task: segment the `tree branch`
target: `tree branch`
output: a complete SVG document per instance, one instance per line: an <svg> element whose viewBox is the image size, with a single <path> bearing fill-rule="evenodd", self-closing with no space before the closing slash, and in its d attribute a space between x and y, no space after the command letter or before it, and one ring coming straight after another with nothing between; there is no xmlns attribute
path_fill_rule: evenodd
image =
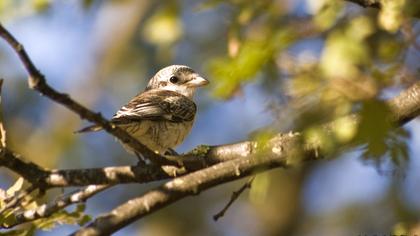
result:
<svg viewBox="0 0 420 236"><path fill-rule="evenodd" d="M143 145L124 131L110 123L99 114L91 111L72 99L66 94L60 93L49 86L44 77L34 65L21 44L0 24L0 37L4 38L16 52L29 75L28 82L30 87L45 96L74 112L82 118L100 125L105 130L129 145L142 154L152 160L157 160L161 164L168 164L177 166L132 166L97 168L81 170L46 170L36 164L24 161L5 147L1 148L0 164L16 172L31 182L43 188L63 186L75 186L95 184L111 184L133 182L141 183L176 177L180 175L184 176L176 178L155 189L116 208L112 212L97 218L93 223L77 232L77 235L109 234L140 218L187 196L196 194L203 190L265 170L278 167L285 167L301 161L318 159L324 156L320 146L302 142L300 133L279 134L264 145L251 141L247 141L234 144L204 148L181 157L168 158L158 155ZM392 113L392 122L402 125L420 114L420 82L416 84L389 102ZM58 203L52 203L49 209L59 209L75 202L64 196ZM98 192L87 190L89 187L80 191L78 196L86 199ZM22 222L47 215L38 212L23 218ZM103 191L99 186L97 191ZM360 1L348 0L354 2Z"/></svg>
<svg viewBox="0 0 420 236"><path fill-rule="evenodd" d="M20 158L19 155L14 153L8 149L2 148L0 155L0 166L4 166L11 170L15 172L30 182L35 184L40 181L41 183L49 174L49 172L35 163L25 161Z"/></svg>
<svg viewBox="0 0 420 236"><path fill-rule="evenodd" d="M33 184L41 188L46 189L56 187L84 186L94 184L98 185L124 183L143 183L171 178L185 174L214 164L233 159L246 155L252 151L252 142L245 141L247 142L210 147L206 146L199 147L187 154L179 157L180 161L184 165L183 167L150 165L144 166L126 166L98 168L78 169L47 170L34 163L25 161L18 155L7 149L2 150L3 154L0 157L0 166L3 166L17 173Z"/></svg>
<svg viewBox="0 0 420 236"><path fill-rule="evenodd" d="M111 187L113 185L90 185L82 189L59 197L52 202L45 204L40 206L35 209L27 210L16 215L14 221L8 225L2 227L7 228L11 228L15 226L42 218L48 217L60 210L65 208L70 205L83 202L97 194Z"/></svg>
<svg viewBox="0 0 420 236"><path fill-rule="evenodd" d="M180 177L174 179L157 188L146 193L143 196L132 199L114 209L108 213L95 219L94 222L74 233L73 235L108 235L129 224L139 219L187 196L196 195L202 191L218 185L242 178L252 174L277 167L286 167L291 159L300 157L300 152L297 148L300 142L300 134L279 135L272 139L266 148L261 146L262 150L245 157L221 163L193 173ZM314 158L317 154L311 150L307 150L303 155Z"/></svg>
<svg viewBox="0 0 420 236"><path fill-rule="evenodd" d="M261 147L255 141L251 152L239 158L223 162L201 170L174 179L146 193L142 196L132 199L114 209L110 212L95 219L92 223L76 232L72 235L108 235L131 223L168 205L188 196L195 195L204 190L266 170L278 167L285 167L292 163L298 163L302 161L318 159L323 156L322 147L309 143L303 143L300 133L291 133L287 134L279 134L272 139L265 145ZM417 82L407 90L388 102L391 112L391 122L397 125L401 125L416 117L420 112L420 82Z"/></svg>
<svg viewBox="0 0 420 236"><path fill-rule="evenodd" d="M29 75L28 80L29 87L37 91L41 94L62 105L80 116L81 119L84 119L99 125L106 131L131 147L139 153L142 153L144 157L148 158L153 162L157 162L161 164L168 164L165 158L155 153L123 130L112 124L99 113L95 113L72 99L68 94L60 93L48 85L43 74L37 69L24 48L23 45L18 42L10 32L5 29L0 22L0 35L14 50L19 57L24 67Z"/></svg>
<svg viewBox="0 0 420 236"><path fill-rule="evenodd" d="M173 167L143 166L128 166L99 168L66 170L46 170L35 164L21 160L19 156L8 150L5 151L4 157L0 157L0 165L4 166L18 173L30 182L37 183L45 188L57 187L80 186L84 186L94 184L98 185L124 183L142 183L171 178L204 168L218 163L240 158L246 157L252 154L254 150L255 143L251 141L238 142L239 143L216 146L200 147L184 156L180 158L186 167L184 168ZM397 124L402 125L412 119L420 115L420 83L418 82L388 102L390 106L392 117L391 121Z"/></svg>
<svg viewBox="0 0 420 236"><path fill-rule="evenodd" d="M241 188L236 191L233 192L229 201L222 210L213 216L214 221L216 221L220 218L224 216L226 212L233 203L242 193L244 191L248 188L251 188L253 180L255 179L255 175L250 178L250 179L246 181L246 183L241 186Z"/></svg>

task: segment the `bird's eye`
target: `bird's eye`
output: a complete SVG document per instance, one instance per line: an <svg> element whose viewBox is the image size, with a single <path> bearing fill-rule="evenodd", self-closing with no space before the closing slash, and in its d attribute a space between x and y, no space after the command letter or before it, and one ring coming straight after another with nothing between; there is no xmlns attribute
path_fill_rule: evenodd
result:
<svg viewBox="0 0 420 236"><path fill-rule="evenodd" d="M171 83L176 84L179 80L179 78L175 76L172 76L169 80Z"/></svg>

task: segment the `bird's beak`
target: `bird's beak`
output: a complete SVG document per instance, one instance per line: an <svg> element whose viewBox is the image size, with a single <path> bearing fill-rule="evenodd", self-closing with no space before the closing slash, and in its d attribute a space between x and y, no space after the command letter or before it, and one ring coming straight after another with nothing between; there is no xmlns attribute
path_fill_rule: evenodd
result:
<svg viewBox="0 0 420 236"><path fill-rule="evenodd" d="M196 77L188 82L187 83L189 87L201 87L206 85L209 84L209 81L200 76L196 76Z"/></svg>

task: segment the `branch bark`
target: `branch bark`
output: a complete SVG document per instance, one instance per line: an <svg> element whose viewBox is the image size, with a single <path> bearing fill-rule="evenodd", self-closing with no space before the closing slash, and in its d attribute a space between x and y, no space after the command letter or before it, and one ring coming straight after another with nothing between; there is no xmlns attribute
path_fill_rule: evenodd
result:
<svg viewBox="0 0 420 236"><path fill-rule="evenodd" d="M4 156L0 158L0 165L8 168L22 176L29 181L37 184L44 188L78 186L84 186L94 184L98 185L124 183L143 183L171 178L182 175L219 163L227 161L250 156L253 152L255 148L255 143L251 141L238 142L239 143L216 146L202 147L194 150L185 156L180 158L185 167L165 166L167 167L153 166L128 166L97 168L84 169L52 170L47 170L33 163L23 161L18 155L8 150L4 151ZM418 82L388 102L390 106L392 114L391 122L401 125L420 115L420 83Z"/></svg>
<svg viewBox="0 0 420 236"><path fill-rule="evenodd" d="M266 170L279 167L286 167L293 163L300 163L301 161L318 159L323 156L322 147L308 143L303 143L299 133L292 133L288 134L279 134L261 148L258 143L253 142L253 147L251 152L239 158L223 162L201 170L174 179L146 193L142 196L132 199L114 209L108 213L97 218L90 224L76 232L72 235L108 235L145 216L188 196L195 195L207 189L257 173ZM419 81L398 96L388 102L391 112L391 121L396 125L401 125L416 117L420 114L420 82Z"/></svg>
<svg viewBox="0 0 420 236"><path fill-rule="evenodd" d="M2 149L3 154L0 157L0 166L3 166L15 172L23 177L29 182L43 189L58 187L85 186L94 184L99 185L125 183L143 183L165 179L176 177L194 171L222 162L238 158L248 154L252 151L252 142L246 141L240 143L209 147L200 147L187 154L188 155L177 157L181 160L175 160L183 167L173 166L159 166L155 165L139 166L120 166L99 168L77 169L47 170L34 163L23 160L18 154L14 153L8 149Z"/></svg>

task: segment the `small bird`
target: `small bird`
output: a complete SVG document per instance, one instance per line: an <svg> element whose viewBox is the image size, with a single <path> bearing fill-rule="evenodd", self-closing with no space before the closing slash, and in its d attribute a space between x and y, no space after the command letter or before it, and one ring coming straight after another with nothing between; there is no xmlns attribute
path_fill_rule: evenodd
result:
<svg viewBox="0 0 420 236"><path fill-rule="evenodd" d="M167 152L172 152L175 147L182 143L191 130L197 109L196 105L193 100L194 95L197 88L207 85L209 81L205 79L189 67L184 65L171 65L160 70L151 78L145 90L136 96L125 105L118 110L111 120L112 123L125 130L135 138L150 149L160 154L164 154ZM102 128L96 124L77 131L82 132L98 131ZM132 148L123 143L126 150L137 155Z"/></svg>

